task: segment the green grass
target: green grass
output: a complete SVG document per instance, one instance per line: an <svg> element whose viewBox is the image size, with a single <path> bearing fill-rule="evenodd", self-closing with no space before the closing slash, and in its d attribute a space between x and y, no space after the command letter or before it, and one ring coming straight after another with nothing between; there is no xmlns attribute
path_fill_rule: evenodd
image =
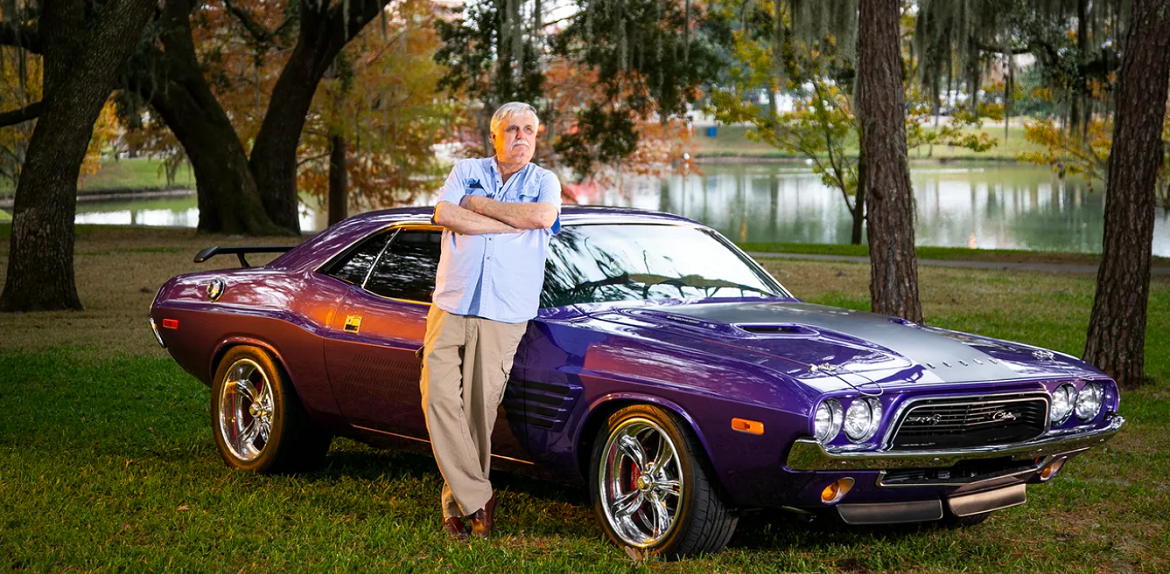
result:
<svg viewBox="0 0 1170 574"><path fill-rule="evenodd" d="M79 194L104 193L116 191L176 189L193 189L195 184L193 172L186 166L180 168L173 184L168 185L164 174L160 169L162 165L161 160L145 158L104 161L100 170L96 174L83 176L79 180ZM15 192L11 184L6 182L0 186L0 197L10 196Z"/></svg>
<svg viewBox="0 0 1170 574"><path fill-rule="evenodd" d="M808 522L778 511L745 514L729 548L720 554L676 563L634 563L604 540L584 491L497 473L492 478L500 494L499 538L469 544L449 543L439 531L439 475L431 458L374 449L348 440L336 439L324 470L293 476L260 476L227 470L215 451L208 411L209 392L155 345L145 325L145 309L158 283L173 274L194 269L189 258L196 248L226 239L170 230L134 230L94 227L78 237L77 273L84 312L0 316L0 382L0 569L23 572L124 571L252 572L257 571L432 572L894 572L1170 572L1170 487L1170 330L1158 326L1170 325L1170 281L1155 277L1151 289L1147 358L1151 384L1122 398L1128 427L1112 442L1072 461L1054 482L1029 488L1027 505L996 513L984 525L956 531L926 526L858 528L823 518ZM920 287L929 324L1029 342L1078 355L1083 346L1093 288L1092 276L924 267ZM788 287L806 300L862 309L868 307L868 265L767 259L764 264ZM0 275L8 262L0 250Z"/></svg>
<svg viewBox="0 0 1170 574"><path fill-rule="evenodd" d="M945 146L935 146L931 154L926 146L921 146L911 150L909 156L912 161L932 159L941 160L981 160L1014 161L1017 154L1024 151L1038 151L1038 147L1025 141L1023 127L1010 127L1006 138L1002 127L989 126L981 130L962 130L966 133L987 133L990 137L998 139L998 145L986 152L976 153L968 149ZM696 153L703 157L799 158L803 160L803 156L790 154L767 144L749 139L746 134L751 128L744 126L719 125L715 139L707 137L705 128L697 128L693 140L697 147ZM857 151L855 143L846 150L849 155L856 156Z"/></svg>
<svg viewBox="0 0 1170 574"><path fill-rule="evenodd" d="M921 246L916 248L917 257L921 260L976 261L1084 265L1098 265L1101 256L1096 254L1000 249L974 249L966 248ZM736 242L741 249L751 252L807 254L858 257L869 257L869 245L833 244L780 243L766 243ZM1157 267L1170 267L1170 258L1153 256L1150 265Z"/></svg>

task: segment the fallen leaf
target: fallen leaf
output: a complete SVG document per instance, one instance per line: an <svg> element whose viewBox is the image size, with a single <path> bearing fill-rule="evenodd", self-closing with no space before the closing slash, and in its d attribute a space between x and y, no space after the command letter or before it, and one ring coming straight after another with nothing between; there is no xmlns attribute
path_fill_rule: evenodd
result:
<svg viewBox="0 0 1170 574"><path fill-rule="evenodd" d="M184 504L185 505L180 505L177 509L177 511L189 511L189 506Z"/></svg>

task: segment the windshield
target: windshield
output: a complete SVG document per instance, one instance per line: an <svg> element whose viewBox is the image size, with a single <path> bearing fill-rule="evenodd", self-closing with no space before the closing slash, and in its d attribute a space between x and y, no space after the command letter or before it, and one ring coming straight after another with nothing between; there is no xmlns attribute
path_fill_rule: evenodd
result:
<svg viewBox="0 0 1170 574"><path fill-rule="evenodd" d="M597 302L681 298L787 297L784 289L753 262L732 249L725 239L708 229L687 226L611 224L567 226L550 241L541 306L550 307Z"/></svg>

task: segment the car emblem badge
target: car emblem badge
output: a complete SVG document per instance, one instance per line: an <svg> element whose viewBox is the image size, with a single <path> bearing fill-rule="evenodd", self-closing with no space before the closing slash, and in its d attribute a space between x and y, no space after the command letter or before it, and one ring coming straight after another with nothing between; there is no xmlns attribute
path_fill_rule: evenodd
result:
<svg viewBox="0 0 1170 574"><path fill-rule="evenodd" d="M1018 418L1016 414L1012 412L1008 411L998 411L992 416L993 420L1000 421L1000 420L1007 421L1015 420Z"/></svg>
<svg viewBox="0 0 1170 574"><path fill-rule="evenodd" d="M221 297L225 289L225 284L223 280L218 278L211 281L206 288L206 292L210 300L214 302Z"/></svg>
<svg viewBox="0 0 1170 574"><path fill-rule="evenodd" d="M357 333L359 332L362 319L360 316L352 315L348 315L345 322L344 331L351 333Z"/></svg>
<svg viewBox="0 0 1170 574"><path fill-rule="evenodd" d="M907 417L905 422L913 424L934 425L939 424L942 420L942 415L937 413L931 416L923 416Z"/></svg>
<svg viewBox="0 0 1170 574"><path fill-rule="evenodd" d="M1051 360L1054 358L1054 354L1050 351L1044 350L1037 350L1032 352L1034 357L1039 360Z"/></svg>

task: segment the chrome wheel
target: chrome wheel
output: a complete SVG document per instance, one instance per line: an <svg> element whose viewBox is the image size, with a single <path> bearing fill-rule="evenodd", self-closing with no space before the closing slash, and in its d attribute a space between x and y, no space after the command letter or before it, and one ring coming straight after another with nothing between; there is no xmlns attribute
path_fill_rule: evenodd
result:
<svg viewBox="0 0 1170 574"><path fill-rule="evenodd" d="M627 545L642 548L654 546L664 540L675 526L685 487L677 448L667 432L657 423L647 418L638 417L624 420L610 435L602 452L603 457L598 466L598 485L603 514L616 535Z"/></svg>
<svg viewBox="0 0 1170 574"><path fill-rule="evenodd" d="M268 442L272 427L274 406L270 379L261 366L251 359L238 359L228 370L220 387L219 406L219 431L225 445L238 460L245 462L254 460L260 456Z"/></svg>

